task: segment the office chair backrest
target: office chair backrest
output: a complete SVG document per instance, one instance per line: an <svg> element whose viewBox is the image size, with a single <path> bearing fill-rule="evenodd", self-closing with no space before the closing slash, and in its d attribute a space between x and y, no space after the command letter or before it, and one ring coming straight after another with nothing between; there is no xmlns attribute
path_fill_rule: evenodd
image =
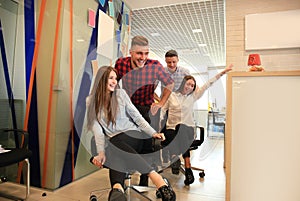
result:
<svg viewBox="0 0 300 201"><path fill-rule="evenodd" d="M212 112L213 118L213 125L222 127L223 131L221 132L225 134L225 121L217 121L217 117L218 118L215 112Z"/></svg>
<svg viewBox="0 0 300 201"><path fill-rule="evenodd" d="M27 131L21 129L3 128L1 129L0 130L0 144L7 148L27 148L29 135Z"/></svg>

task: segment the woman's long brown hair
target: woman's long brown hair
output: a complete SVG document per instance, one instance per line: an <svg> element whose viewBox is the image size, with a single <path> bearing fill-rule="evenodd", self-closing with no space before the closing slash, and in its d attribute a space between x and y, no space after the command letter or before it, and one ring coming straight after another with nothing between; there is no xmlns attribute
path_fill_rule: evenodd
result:
<svg viewBox="0 0 300 201"><path fill-rule="evenodd" d="M100 67L96 75L91 93L90 92L88 107L87 118L87 123L88 129L92 129L93 124L94 120L96 120L98 116L97 116L99 113L101 119L101 112L99 111L103 111L104 117L105 115L107 122L108 126L111 122L114 126L116 123L116 116L118 108L117 99L115 91L108 94L107 91L107 85L109 77L111 71L114 71L117 75L117 72L113 67L109 66L103 66L101 67Z"/></svg>

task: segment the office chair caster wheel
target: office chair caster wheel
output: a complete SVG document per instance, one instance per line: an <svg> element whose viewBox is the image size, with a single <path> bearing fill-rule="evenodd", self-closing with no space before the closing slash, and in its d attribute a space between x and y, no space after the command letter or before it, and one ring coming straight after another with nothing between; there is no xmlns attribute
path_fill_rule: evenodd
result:
<svg viewBox="0 0 300 201"><path fill-rule="evenodd" d="M188 181L184 180L184 184L187 186L191 185L190 184Z"/></svg>
<svg viewBox="0 0 300 201"><path fill-rule="evenodd" d="M1 182L7 182L7 178L3 176L1 176L0 179Z"/></svg>
<svg viewBox="0 0 300 201"><path fill-rule="evenodd" d="M90 197L90 201L97 201L97 197L95 195L91 195Z"/></svg>
<svg viewBox="0 0 300 201"><path fill-rule="evenodd" d="M205 174L204 172L200 172L199 175L200 178L204 178Z"/></svg>

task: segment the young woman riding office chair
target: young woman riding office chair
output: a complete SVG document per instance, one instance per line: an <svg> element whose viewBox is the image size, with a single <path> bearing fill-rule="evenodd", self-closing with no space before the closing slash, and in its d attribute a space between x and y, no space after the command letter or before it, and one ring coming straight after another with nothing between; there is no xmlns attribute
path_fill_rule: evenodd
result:
<svg viewBox="0 0 300 201"><path fill-rule="evenodd" d="M161 120L163 120L167 110L168 111L168 115L164 132L166 139L163 143L162 141L163 146L169 146L170 152L173 157L173 162L171 158L173 172L179 172L180 164L180 160L174 159L178 154L185 153L183 154L185 169L185 179L184 183L187 185L194 183L194 176L191 167L189 148L193 141L194 137L194 129L195 123L193 117L193 106L196 101L201 98L201 97L208 88L223 75L233 69L231 64L202 86L200 87L196 85L196 81L194 77L190 75L185 76L178 90L174 92L172 92L166 103L162 108L161 113ZM183 132L180 132L180 129L183 129ZM184 145L181 143L185 142Z"/></svg>
<svg viewBox="0 0 300 201"><path fill-rule="evenodd" d="M111 186L112 190L110 191L109 198L110 201L126 201L126 196L124 193L124 181L126 177L126 173L136 170L142 173L147 173L154 184L162 195L162 201L175 201L176 197L175 193L162 177L149 165L139 153L141 150L141 140L146 136L164 140L164 134L156 132L140 114L131 102L129 97L125 91L121 89L117 89L117 73L115 69L105 65L98 70L91 93L87 100L88 109L87 118L87 123L88 129L94 133L98 154L92 159L92 163L100 168L104 166L108 167ZM105 144L105 138L108 138L107 144Z"/></svg>

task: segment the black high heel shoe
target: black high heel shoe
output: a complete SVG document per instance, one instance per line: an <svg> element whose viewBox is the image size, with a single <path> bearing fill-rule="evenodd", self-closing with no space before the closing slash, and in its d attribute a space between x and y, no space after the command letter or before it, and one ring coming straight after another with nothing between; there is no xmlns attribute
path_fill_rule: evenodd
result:
<svg viewBox="0 0 300 201"><path fill-rule="evenodd" d="M185 168L185 178L184 183L185 185L189 185L193 183L194 181L194 176L192 171L191 168Z"/></svg>
<svg viewBox="0 0 300 201"><path fill-rule="evenodd" d="M157 190L160 192L162 199L162 201L176 201L176 195L172 188L169 186L165 185L161 187Z"/></svg>

